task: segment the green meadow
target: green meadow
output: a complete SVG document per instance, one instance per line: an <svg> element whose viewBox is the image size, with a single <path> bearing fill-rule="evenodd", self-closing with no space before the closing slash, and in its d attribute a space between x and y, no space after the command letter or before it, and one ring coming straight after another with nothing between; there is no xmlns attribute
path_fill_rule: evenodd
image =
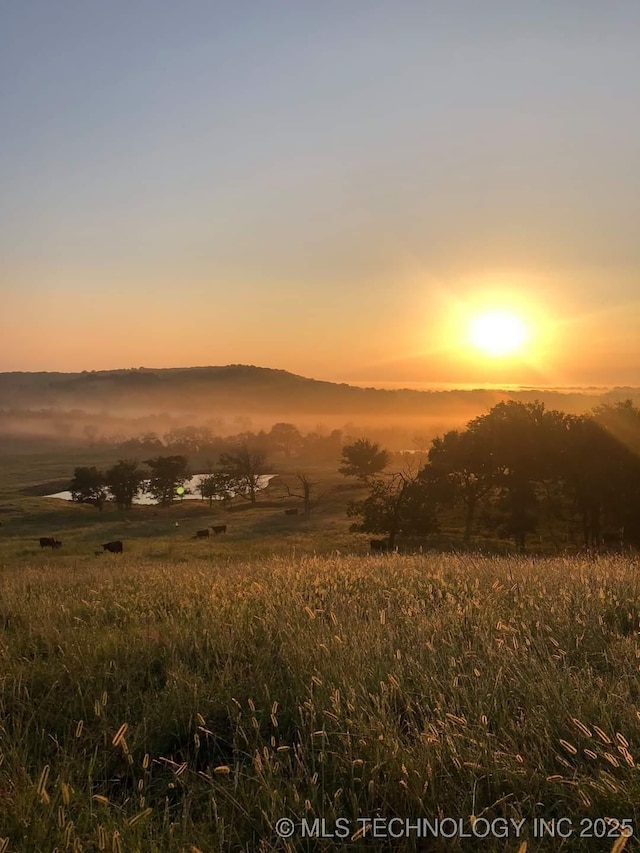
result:
<svg viewBox="0 0 640 853"><path fill-rule="evenodd" d="M365 537L349 534L345 506L359 491L318 470L328 495L309 518L287 518L272 494L254 509L226 513L201 501L183 502L166 509L136 506L130 513L47 500L33 493L65 478L69 460L49 461L44 478L37 458L23 457L7 464L0 500L0 846L3 853L82 851L185 853L224 851L370 850L601 851L636 849L634 840L618 839L623 821L640 827L639 561L633 557L487 556L436 552L369 556ZM197 528L227 522L228 533L203 542L191 538ZM124 555L93 554L112 537L124 539ZM40 551L39 535L60 536L62 549ZM279 838L282 818L292 820L293 836Z"/></svg>

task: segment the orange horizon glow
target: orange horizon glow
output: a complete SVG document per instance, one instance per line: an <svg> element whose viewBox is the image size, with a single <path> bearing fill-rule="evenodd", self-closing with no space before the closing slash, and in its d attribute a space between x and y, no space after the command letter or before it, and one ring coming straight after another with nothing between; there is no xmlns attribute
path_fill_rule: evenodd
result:
<svg viewBox="0 0 640 853"><path fill-rule="evenodd" d="M85 267L53 280L50 290L41 285L35 304L28 289L29 274L15 275L16 288L4 299L3 318L12 318L3 330L0 352L0 371L52 371L73 372L144 367L154 368L205 365L252 364L328 381L352 381L399 387L415 384L422 387L515 386L640 386L640 337L637 333L640 300L599 305L584 298L592 276L544 275L512 268L487 271L474 275L464 272L435 278L421 263L406 271L398 253L378 274L366 300L362 299L363 278L354 274L341 293L328 296L320 281L311 281L302 292L298 280L255 275L228 275L207 287L204 276L186 276L179 288L170 273L131 273L138 285L127 290L124 274L113 280L108 270L93 272ZM485 331L489 344L481 349L470 341L470 330L483 316L495 314L519 318L526 327L526 339L518 346L503 340L491 351L491 322ZM43 282L52 274L43 269L38 277Z"/></svg>

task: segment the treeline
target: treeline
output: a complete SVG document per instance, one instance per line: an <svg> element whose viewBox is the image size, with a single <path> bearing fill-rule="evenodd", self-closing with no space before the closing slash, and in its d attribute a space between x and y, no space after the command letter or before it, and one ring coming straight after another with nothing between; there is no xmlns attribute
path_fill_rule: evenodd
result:
<svg viewBox="0 0 640 853"><path fill-rule="evenodd" d="M230 436L217 435L207 426L187 426L174 428L165 434L162 441L153 431L122 442L117 447L124 452L138 454L142 452L159 452L167 450L204 460L217 457L224 453L234 452L238 447L247 446L267 456L279 456L285 459L309 459L334 462L340 454L345 439L343 431L339 429L329 431L325 434L315 431L304 434L292 423L281 422L273 425L269 431L262 430L256 431L246 430Z"/></svg>
<svg viewBox="0 0 640 853"><path fill-rule="evenodd" d="M168 506L190 492L186 484L192 476L187 457L177 454L146 459L143 463L147 468L141 468L137 459L123 459L104 472L93 466L77 466L69 487L74 501L91 504L102 510L107 501L115 502L120 509L130 510L134 501L143 492L148 492L161 506ZM240 445L234 451L221 454L218 463L218 468L202 478L197 489L203 499L208 498L210 503L216 498L228 505L236 497L255 503L261 486L260 479L265 473L266 456L258 449Z"/></svg>
<svg viewBox="0 0 640 853"><path fill-rule="evenodd" d="M4 405L31 409L46 406L74 409L114 411L132 409L141 414L156 412L197 412L204 416L223 412L271 414L275 411L287 413L287 417L320 416L330 412L349 413L347 417L399 419L414 417L469 417L502 400L527 403L539 399L550 405L576 414L602 402L617 402L623 393L627 398L637 395L639 389L612 389L608 398L598 400L602 389L521 389L517 390L461 389L422 391L403 389L364 388L303 377L285 371L240 364L214 367L95 371L72 374L54 373L0 373L0 398Z"/></svg>
<svg viewBox="0 0 640 853"><path fill-rule="evenodd" d="M349 506L349 515L357 520L351 526L353 531L385 534L392 549L398 536L421 537L436 533L454 513L461 525L461 544L469 546L475 533L511 539L521 551L533 533L545 538L558 549L573 544L590 548L640 546L640 411L631 401L600 406L588 415L571 415L548 409L540 402L525 404L511 401L498 403L488 413L470 421L465 430L452 430L432 441L426 464L416 471L400 471L385 475L387 462L374 473L350 470L370 484L370 496ZM368 448L369 456L381 450L374 444ZM348 461L348 447L342 457Z"/></svg>

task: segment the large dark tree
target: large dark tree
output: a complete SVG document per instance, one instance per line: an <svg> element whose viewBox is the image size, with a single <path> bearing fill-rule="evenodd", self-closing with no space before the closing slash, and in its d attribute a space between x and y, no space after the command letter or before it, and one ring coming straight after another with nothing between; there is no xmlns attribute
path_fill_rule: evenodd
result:
<svg viewBox="0 0 640 853"><path fill-rule="evenodd" d="M176 497L178 487L184 487L185 482L189 479L189 475L186 456L178 455L160 456L148 460L144 460L151 470L148 487L150 492L162 506L169 506Z"/></svg>
<svg viewBox="0 0 640 853"><path fill-rule="evenodd" d="M361 501L351 502L347 507L347 517L360 519L349 526L351 531L386 535L390 549L394 549L397 535L424 536L437 530L436 505L426 486L413 477L402 473L397 473L387 478L379 479L372 482L369 496Z"/></svg>
<svg viewBox="0 0 640 853"><path fill-rule="evenodd" d="M600 546L605 500L605 493L608 488L608 480L613 442L591 417L585 415L571 418L569 428L569 442L563 465L562 474L566 496L569 500L572 515L577 515L580 524L584 546L588 548Z"/></svg>
<svg viewBox="0 0 640 853"><path fill-rule="evenodd" d="M483 498L489 494L496 484L496 472L492 450L476 427L463 432L451 431L435 439L428 454L429 464L419 473L420 480L431 485L444 503L461 503L464 509L464 528L463 541L465 545L469 545L478 507Z"/></svg>
<svg viewBox="0 0 640 853"><path fill-rule="evenodd" d="M233 498L237 485L237 481L230 475L224 472L217 472L208 475L202 479L198 487L203 499L208 499L211 508L214 500L221 501L224 506L228 506Z"/></svg>
<svg viewBox="0 0 640 853"><path fill-rule="evenodd" d="M464 541L468 543L480 506L485 525L513 539L519 549L524 550L528 536L542 527L557 549L560 544L560 525L579 523L585 547L598 548L611 539L619 544L640 546L640 410L630 402L600 406L590 415L572 416L547 408L539 402L525 404L510 401L497 404L486 414L471 420L464 432L452 431L433 442L428 463L418 475L441 503L460 504L464 509Z"/></svg>
<svg viewBox="0 0 640 853"><path fill-rule="evenodd" d="M138 461L125 459L120 461L106 472L106 482L113 499L120 509L131 509L133 501L139 493L146 476L138 467Z"/></svg>
<svg viewBox="0 0 640 853"><path fill-rule="evenodd" d="M337 470L345 476L354 476L366 483L374 476L384 471L390 460L388 452L380 448L379 444L371 442L367 439L362 438L356 440L353 444L344 446L342 450L342 466Z"/></svg>
<svg viewBox="0 0 640 853"><path fill-rule="evenodd" d="M539 402L526 404L509 401L497 404L486 414L471 420L464 432L452 431L434 441L429 454L429 462L419 477L430 484L442 500L461 504L464 509L464 541L468 546L479 507L483 505L485 523L512 538L521 550L525 548L527 536L537 530L542 516L553 535L552 514L560 512L559 483L568 445L568 418L563 413L547 409Z"/></svg>
<svg viewBox="0 0 640 853"><path fill-rule="evenodd" d="M570 439L562 471L566 492L572 503L572 509L578 517L585 547L596 548L602 546L605 537L613 532L621 542L632 545L640 545L640 411L629 402L598 407L591 416L572 417L570 421Z"/></svg>
<svg viewBox="0 0 640 853"><path fill-rule="evenodd" d="M593 414L594 419L616 442L615 487L611 492L606 508L607 516L606 520L612 531L617 530L620 534L620 540L624 544L640 549L640 408L634 406L630 399L615 405L598 407Z"/></svg>
<svg viewBox="0 0 640 853"><path fill-rule="evenodd" d="M74 501L93 504L102 511L104 503L107 498L106 479L104 473L100 471L94 466L90 467L76 467L74 471L74 475L70 485L70 490Z"/></svg>
<svg viewBox="0 0 640 853"><path fill-rule="evenodd" d="M559 477L562 458L566 450L567 430L567 418L563 413L553 410L546 410L544 404L537 402L525 404L513 401L498 403L488 414L472 420L468 428L485 447L498 491L494 506L501 531L512 538L520 550L525 550L527 536L537 529L544 484Z"/></svg>

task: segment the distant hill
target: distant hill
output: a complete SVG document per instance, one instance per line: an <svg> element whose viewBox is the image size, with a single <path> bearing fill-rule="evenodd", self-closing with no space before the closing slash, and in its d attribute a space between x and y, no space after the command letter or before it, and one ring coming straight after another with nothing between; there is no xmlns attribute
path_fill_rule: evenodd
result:
<svg viewBox="0 0 640 853"><path fill-rule="evenodd" d="M35 410L50 409L141 416L159 412L206 415L223 413L265 415L292 420L298 415L387 418L391 419L447 417L456 419L472 417L486 411L499 400L512 399L527 402L540 399L549 407L575 413L587 411L596 405L630 398L640 403L640 388L619 388L603 393L587 390L583 393L543 390L474 390L428 391L363 388L303 377L286 371L246 365L229 366L155 369L144 368L74 373L0 373L0 410L23 409Z"/></svg>

